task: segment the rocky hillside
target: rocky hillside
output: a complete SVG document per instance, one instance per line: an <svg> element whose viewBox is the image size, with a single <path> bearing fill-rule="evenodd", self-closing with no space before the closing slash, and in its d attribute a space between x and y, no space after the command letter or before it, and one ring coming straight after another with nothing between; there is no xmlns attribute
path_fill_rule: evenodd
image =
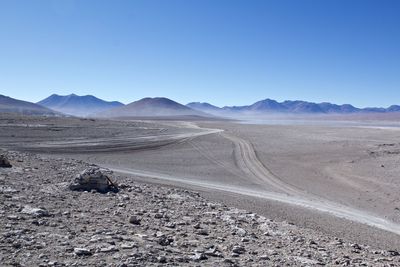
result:
<svg viewBox="0 0 400 267"><path fill-rule="evenodd" d="M59 113L42 106L29 102L16 99L6 96L0 94L0 113L14 113L26 115L40 115L51 116L60 115Z"/></svg>
<svg viewBox="0 0 400 267"><path fill-rule="evenodd" d="M400 257L397 251L376 250L360 244L353 244L340 239L285 223L279 223L253 213L215 203L211 203L195 192L184 190L134 182L127 178L111 174L111 179L118 184L119 192L99 193L93 190L89 192L72 191L68 188L76 175L90 166L84 162L64 159L53 159L7 151L5 155L11 163L12 168L0 168L0 258L1 266L177 266L389 266L400 266Z"/></svg>

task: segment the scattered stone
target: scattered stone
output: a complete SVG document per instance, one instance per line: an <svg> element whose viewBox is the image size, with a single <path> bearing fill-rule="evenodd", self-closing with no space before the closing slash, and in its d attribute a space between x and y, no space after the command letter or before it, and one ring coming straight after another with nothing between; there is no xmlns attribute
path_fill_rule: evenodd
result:
<svg viewBox="0 0 400 267"><path fill-rule="evenodd" d="M0 261L2 266L165 266L321 266L400 266L400 254L394 250L373 250L367 246L332 237L310 229L304 229L289 223L276 222L259 215L223 205L209 202L197 193L192 191L140 183L124 177L116 176L115 179L125 184L120 194L115 194L111 191L107 194L89 193L73 194L64 188L68 185L69 179L78 171L97 167L76 160L44 158L40 156L15 152L7 152L15 162L19 162L15 172L0 172Z"/></svg>

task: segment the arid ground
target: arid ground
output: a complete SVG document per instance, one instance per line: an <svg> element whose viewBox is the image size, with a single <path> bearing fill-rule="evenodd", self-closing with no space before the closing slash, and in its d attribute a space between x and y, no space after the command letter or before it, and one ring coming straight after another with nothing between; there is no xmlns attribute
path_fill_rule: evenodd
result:
<svg viewBox="0 0 400 267"><path fill-rule="evenodd" d="M400 128L369 125L360 127L355 124L347 126L334 122L330 125L274 125L244 124L230 121L172 120L138 120L122 121L69 118L26 117L3 115L0 119L0 147L8 149L82 160L102 166L141 182L172 185L199 191L206 198L261 214L269 218L288 221L294 224L379 248L400 249Z"/></svg>

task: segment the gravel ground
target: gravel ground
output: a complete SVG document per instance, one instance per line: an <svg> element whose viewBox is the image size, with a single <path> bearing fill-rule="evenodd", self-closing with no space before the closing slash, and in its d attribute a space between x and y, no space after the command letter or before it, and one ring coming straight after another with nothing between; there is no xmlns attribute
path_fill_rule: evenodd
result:
<svg viewBox="0 0 400 267"><path fill-rule="evenodd" d="M1 266L218 266L363 266L400 266L400 257L398 251L386 250L376 250L368 246L353 243L308 229L301 228L285 222L276 222L260 215L209 201L196 192L181 189L134 182L126 177L111 174L112 179L118 183L121 189L118 193L77 192L68 190L68 185L78 173L91 166L85 162L61 158L54 159L32 154L13 152L5 152L13 167L0 169L0 260Z"/></svg>

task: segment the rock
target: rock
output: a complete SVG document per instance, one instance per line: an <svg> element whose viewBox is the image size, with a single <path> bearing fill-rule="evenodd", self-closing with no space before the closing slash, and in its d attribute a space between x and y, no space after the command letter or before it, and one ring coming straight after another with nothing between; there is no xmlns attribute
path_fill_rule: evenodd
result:
<svg viewBox="0 0 400 267"><path fill-rule="evenodd" d="M243 228L239 228L239 226L236 230L236 234L241 237L242 237L246 236L247 233L246 232Z"/></svg>
<svg viewBox="0 0 400 267"><path fill-rule="evenodd" d="M167 261L167 260L165 256L159 256L157 259L159 263L166 263Z"/></svg>
<svg viewBox="0 0 400 267"><path fill-rule="evenodd" d="M245 248L242 246L234 246L232 250L233 253L239 254L243 254L245 252Z"/></svg>
<svg viewBox="0 0 400 267"><path fill-rule="evenodd" d="M261 255L259 258L259 260L269 260L271 259L267 256L269 255Z"/></svg>
<svg viewBox="0 0 400 267"><path fill-rule="evenodd" d="M135 247L137 247L136 243L132 242L126 242L124 243L123 243L119 246L123 249L131 249Z"/></svg>
<svg viewBox="0 0 400 267"><path fill-rule="evenodd" d="M357 250L361 250L362 249L359 244L355 243L350 245L352 246L350 247L352 247Z"/></svg>
<svg viewBox="0 0 400 267"><path fill-rule="evenodd" d="M230 264L234 264L234 261L232 259L226 258L222 261L225 263Z"/></svg>
<svg viewBox="0 0 400 267"><path fill-rule="evenodd" d="M169 222L165 224L165 227L170 228L175 228L176 224L173 222Z"/></svg>
<svg viewBox="0 0 400 267"><path fill-rule="evenodd" d="M400 253L397 251L393 250L389 250L387 251L390 256L400 256Z"/></svg>
<svg viewBox="0 0 400 267"><path fill-rule="evenodd" d="M202 228L201 227L200 223L198 222L195 224L194 224L193 228L198 229Z"/></svg>
<svg viewBox="0 0 400 267"><path fill-rule="evenodd" d="M5 168L11 168L12 166L9 161L7 157L5 155L1 154L0 157L0 167Z"/></svg>
<svg viewBox="0 0 400 267"><path fill-rule="evenodd" d="M110 246L101 248L100 251L101 252L105 253L110 252L118 251L119 250L115 247L117 246L112 245Z"/></svg>
<svg viewBox="0 0 400 267"><path fill-rule="evenodd" d="M74 248L74 254L78 256L88 256L92 255L92 253L89 249L83 248L82 248L76 247L78 248Z"/></svg>
<svg viewBox="0 0 400 267"><path fill-rule="evenodd" d="M36 217L44 217L49 216L49 212L47 210L39 208L34 208L29 206L25 206L21 211L21 213L32 215Z"/></svg>
<svg viewBox="0 0 400 267"><path fill-rule="evenodd" d="M200 253L195 253L194 255L190 257L191 259L195 261L199 261L209 259L204 255L206 254Z"/></svg>
<svg viewBox="0 0 400 267"><path fill-rule="evenodd" d="M118 188L112 183L109 177L105 174L97 167L91 167L86 169L81 173L76 176L74 180L69 186L69 190L80 191L88 191L95 190L101 193L113 192L117 192Z"/></svg>
<svg viewBox="0 0 400 267"><path fill-rule="evenodd" d="M161 245L162 246L166 246L170 245L173 241L173 239L165 237L166 236L161 236L163 237L158 238L157 243Z"/></svg>
<svg viewBox="0 0 400 267"><path fill-rule="evenodd" d="M163 218L163 214L159 213L156 213L154 216L154 218L161 219L159 218Z"/></svg>
<svg viewBox="0 0 400 267"><path fill-rule="evenodd" d="M129 221L130 223L135 225L139 225L141 224L141 220L138 216L134 215L132 216L130 216Z"/></svg>
<svg viewBox="0 0 400 267"><path fill-rule="evenodd" d="M209 235L208 231L205 229L201 229L196 232L198 235L202 235L206 236Z"/></svg>
<svg viewBox="0 0 400 267"><path fill-rule="evenodd" d="M206 251L204 253L205 255L215 257L222 257L222 255L218 250L218 249L214 247L215 248L210 248Z"/></svg>

